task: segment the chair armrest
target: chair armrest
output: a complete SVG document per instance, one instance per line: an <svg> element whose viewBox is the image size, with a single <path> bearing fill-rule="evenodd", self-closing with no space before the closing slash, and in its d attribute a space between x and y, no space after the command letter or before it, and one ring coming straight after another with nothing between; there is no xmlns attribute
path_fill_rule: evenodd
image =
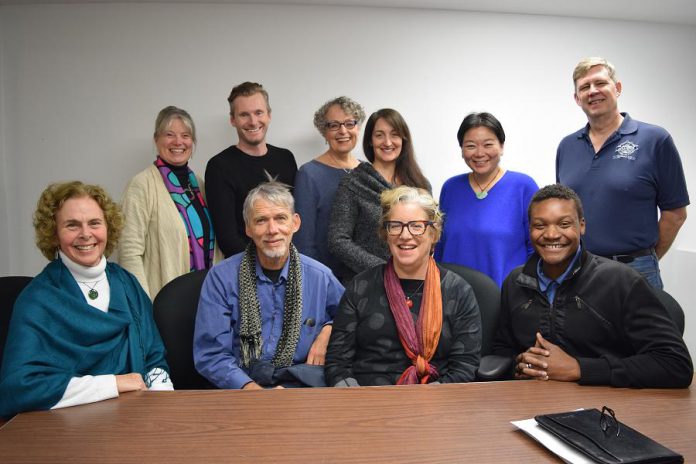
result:
<svg viewBox="0 0 696 464"><path fill-rule="evenodd" d="M509 379L512 368L512 358L498 355L486 355L481 358L479 367L476 374L476 381L488 381Z"/></svg>

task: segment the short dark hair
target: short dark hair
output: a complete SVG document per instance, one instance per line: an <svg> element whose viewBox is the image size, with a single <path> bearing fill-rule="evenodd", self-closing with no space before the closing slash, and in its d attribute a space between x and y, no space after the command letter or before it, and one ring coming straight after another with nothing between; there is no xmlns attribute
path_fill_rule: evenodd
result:
<svg viewBox="0 0 696 464"><path fill-rule="evenodd" d="M231 92L227 100L230 107L230 115L234 116L234 100L238 97L243 96L247 97L258 93L262 94L265 100L268 113L272 112L271 111L268 94L261 84L247 81L234 87Z"/></svg>
<svg viewBox="0 0 696 464"><path fill-rule="evenodd" d="M460 147L462 146L465 133L472 128L481 127L487 127L493 132L501 145L504 145L505 139L505 133L499 120L491 114L487 112L482 112L478 113L474 112L467 115L462 122L457 133L457 139Z"/></svg>
<svg viewBox="0 0 696 464"><path fill-rule="evenodd" d="M531 211L534 204L550 199L554 199L569 200L574 202L578 216L580 220L584 219L584 212L581 200L575 191L568 187L561 184L551 184L542 188L535 193L530 202L528 209L528 218L531 223Z"/></svg>

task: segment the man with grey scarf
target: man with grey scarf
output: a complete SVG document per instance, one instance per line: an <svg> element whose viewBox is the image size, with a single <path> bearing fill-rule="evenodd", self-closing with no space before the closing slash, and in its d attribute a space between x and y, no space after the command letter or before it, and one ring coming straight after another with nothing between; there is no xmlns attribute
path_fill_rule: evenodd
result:
<svg viewBox="0 0 696 464"><path fill-rule="evenodd" d="M243 207L245 230L251 241L245 251L235 255L216 265L209 271L202 288L196 319L193 352L196 369L218 388L237 389L256 389L285 386L324 386L323 366L333 318L344 290L329 268L306 256L299 254L292 243L292 235L299 230L301 219L294 209L294 201L287 185L272 181L261 184L249 193Z"/></svg>

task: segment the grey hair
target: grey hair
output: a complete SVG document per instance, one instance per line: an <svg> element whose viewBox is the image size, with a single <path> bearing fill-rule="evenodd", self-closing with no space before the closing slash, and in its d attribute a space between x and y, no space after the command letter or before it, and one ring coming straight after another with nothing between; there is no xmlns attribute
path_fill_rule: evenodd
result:
<svg viewBox="0 0 696 464"><path fill-rule="evenodd" d="M278 181L271 180L260 184L249 192L244 202L243 209L243 215L246 226L250 226L253 218L253 211L254 203L259 199L265 200L275 205L286 207L290 210L291 214L295 214L293 194L290 192L291 186Z"/></svg>
<svg viewBox="0 0 696 464"><path fill-rule="evenodd" d="M154 137L155 139L168 129L173 119L179 119L190 133L193 141L195 144L197 142L195 125L192 118L188 112L175 106L167 106L160 111L156 119L155 126Z"/></svg>
<svg viewBox="0 0 696 464"><path fill-rule="evenodd" d="M592 67L597 66L602 66L607 69L610 79L616 84L618 80L614 65L602 57L588 57L581 60L574 69L573 74L573 82L575 86L578 80L587 74Z"/></svg>
<svg viewBox="0 0 696 464"><path fill-rule="evenodd" d="M315 126L322 136L326 134L326 125L328 121L326 119L326 114L332 106L337 105L348 115L349 115L356 119L360 125L363 123L366 117L364 109L361 105L350 98L345 96L341 96L326 102L315 112L313 122Z"/></svg>
<svg viewBox="0 0 696 464"><path fill-rule="evenodd" d="M382 239L386 241L386 231L382 225L385 221L388 221L392 210L397 204L404 203L413 203L418 205L426 213L428 220L434 222L433 229L435 233L435 238L434 243L437 243L441 237L444 215L441 211L437 202L427 190L409 186L403 185L392 189L383 191L380 197L382 210L382 214L380 222L379 234Z"/></svg>

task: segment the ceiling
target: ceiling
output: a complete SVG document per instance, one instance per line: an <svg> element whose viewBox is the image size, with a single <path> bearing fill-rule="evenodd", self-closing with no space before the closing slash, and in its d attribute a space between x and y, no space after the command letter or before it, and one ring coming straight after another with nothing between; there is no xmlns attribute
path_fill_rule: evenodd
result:
<svg viewBox="0 0 696 464"><path fill-rule="evenodd" d="M486 1L480 0L263 0L255 2L251 0L123 0L119 2L112 0L0 0L0 5L64 4L69 3L208 3L229 4L240 3L304 5L360 6L452 10L486 12L561 16L670 23L696 26L696 1L692 0L490 0Z"/></svg>

